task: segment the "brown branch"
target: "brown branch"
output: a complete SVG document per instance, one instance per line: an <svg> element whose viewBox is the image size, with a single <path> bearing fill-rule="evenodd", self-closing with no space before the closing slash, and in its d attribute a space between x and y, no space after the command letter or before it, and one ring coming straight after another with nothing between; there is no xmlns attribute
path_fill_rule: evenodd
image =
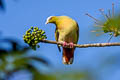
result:
<svg viewBox="0 0 120 80"><path fill-rule="evenodd" d="M120 46L120 43L116 42L117 43L99 43L87 44L79 44L81 45L77 44L74 44L75 47L82 48L95 47L103 47L116 46ZM55 44L62 45L62 43L54 41L48 40L41 40L40 42L46 43ZM65 46L69 48L69 44L68 46Z"/></svg>

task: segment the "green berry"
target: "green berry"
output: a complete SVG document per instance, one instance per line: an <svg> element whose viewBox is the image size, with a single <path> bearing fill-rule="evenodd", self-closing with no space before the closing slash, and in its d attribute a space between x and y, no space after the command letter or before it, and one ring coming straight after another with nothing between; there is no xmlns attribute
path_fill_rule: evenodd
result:
<svg viewBox="0 0 120 80"><path fill-rule="evenodd" d="M33 30L33 27L30 28Z"/></svg>
<svg viewBox="0 0 120 80"><path fill-rule="evenodd" d="M46 32L42 31L41 34L44 34Z"/></svg>
<svg viewBox="0 0 120 80"><path fill-rule="evenodd" d="M35 38L35 40L38 40L38 38Z"/></svg>
<svg viewBox="0 0 120 80"><path fill-rule="evenodd" d="M38 38L40 35L41 34L37 34Z"/></svg>
<svg viewBox="0 0 120 80"><path fill-rule="evenodd" d="M36 34L34 37L37 38Z"/></svg>
<svg viewBox="0 0 120 80"><path fill-rule="evenodd" d="M37 42L39 41L35 41L35 44L39 43Z"/></svg>
<svg viewBox="0 0 120 80"><path fill-rule="evenodd" d="M27 41L28 41L28 39L24 39Z"/></svg>
<svg viewBox="0 0 120 80"><path fill-rule="evenodd" d="M34 27L33 31L36 32L36 29Z"/></svg>
<svg viewBox="0 0 120 80"><path fill-rule="evenodd" d="M37 48L40 48L39 44L38 46L37 44Z"/></svg>
<svg viewBox="0 0 120 80"><path fill-rule="evenodd" d="M112 33L109 33L109 35L112 35Z"/></svg>
<svg viewBox="0 0 120 80"><path fill-rule="evenodd" d="M30 41L26 42L29 44L30 44Z"/></svg>
<svg viewBox="0 0 120 80"><path fill-rule="evenodd" d="M28 29L28 32L32 31L30 30L32 29Z"/></svg>
<svg viewBox="0 0 120 80"><path fill-rule="evenodd" d="M38 32L37 30L37 33L41 33L40 29Z"/></svg>
<svg viewBox="0 0 120 80"><path fill-rule="evenodd" d="M36 29L37 32L39 30L37 26Z"/></svg>
<svg viewBox="0 0 120 80"><path fill-rule="evenodd" d="M28 31L26 35L31 35L30 31L29 33Z"/></svg>
<svg viewBox="0 0 120 80"><path fill-rule="evenodd" d="M32 36L31 38L33 41L34 37L34 36Z"/></svg>
<svg viewBox="0 0 120 80"><path fill-rule="evenodd" d="M37 44L33 43L32 46L35 46Z"/></svg>

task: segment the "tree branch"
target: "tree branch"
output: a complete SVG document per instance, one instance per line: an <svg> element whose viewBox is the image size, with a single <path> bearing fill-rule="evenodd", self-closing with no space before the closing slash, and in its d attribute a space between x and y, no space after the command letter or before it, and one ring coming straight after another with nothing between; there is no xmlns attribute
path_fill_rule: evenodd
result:
<svg viewBox="0 0 120 80"><path fill-rule="evenodd" d="M82 48L95 47L103 47L116 46L120 46L120 43L116 42L117 43L100 43L86 44L79 44L81 45L77 44L74 44L75 47ZM40 40L40 42L53 44L57 44L62 46L62 43L54 41L48 40ZM68 45L65 47L70 48L70 46Z"/></svg>

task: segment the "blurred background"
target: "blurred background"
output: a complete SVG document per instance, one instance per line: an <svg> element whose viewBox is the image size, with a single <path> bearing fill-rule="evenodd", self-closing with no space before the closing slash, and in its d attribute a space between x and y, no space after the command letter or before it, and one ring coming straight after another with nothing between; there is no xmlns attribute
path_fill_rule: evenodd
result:
<svg viewBox="0 0 120 80"><path fill-rule="evenodd" d="M80 30L80 35L78 44L94 43L98 43L107 42L110 37L110 36L105 34L98 36L97 37L95 33L91 33L91 30L94 30L94 25L93 27L94 22L92 19L85 15L85 13L89 13L95 17L99 19L102 19L103 17L98 10L98 9L102 8L106 11L112 8L112 3L116 4L115 5L115 12L118 13L119 11L120 1L118 0L0 0L0 80L54 80L106 80L120 80L120 51L119 47L108 47L98 48L100 47L94 48L77 48L75 52L74 63L71 65L66 65L62 64L62 53L59 52L56 45L40 43L40 48L35 51L31 49L30 49L28 45L24 43L23 38L23 34L32 26L36 26L45 31L47 36L48 41L49 40L55 40L54 36L55 26L56 25L51 24L45 25L45 22L48 16L57 16L64 15L69 16L76 20L78 22ZM112 42L119 42L119 37L115 38L113 37L111 41Z"/></svg>

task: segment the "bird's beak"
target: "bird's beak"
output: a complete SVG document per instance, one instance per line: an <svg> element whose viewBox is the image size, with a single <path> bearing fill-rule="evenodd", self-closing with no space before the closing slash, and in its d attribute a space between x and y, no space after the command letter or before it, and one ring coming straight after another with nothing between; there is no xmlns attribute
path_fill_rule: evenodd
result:
<svg viewBox="0 0 120 80"><path fill-rule="evenodd" d="M45 24L48 24L49 22L50 21L46 21Z"/></svg>

